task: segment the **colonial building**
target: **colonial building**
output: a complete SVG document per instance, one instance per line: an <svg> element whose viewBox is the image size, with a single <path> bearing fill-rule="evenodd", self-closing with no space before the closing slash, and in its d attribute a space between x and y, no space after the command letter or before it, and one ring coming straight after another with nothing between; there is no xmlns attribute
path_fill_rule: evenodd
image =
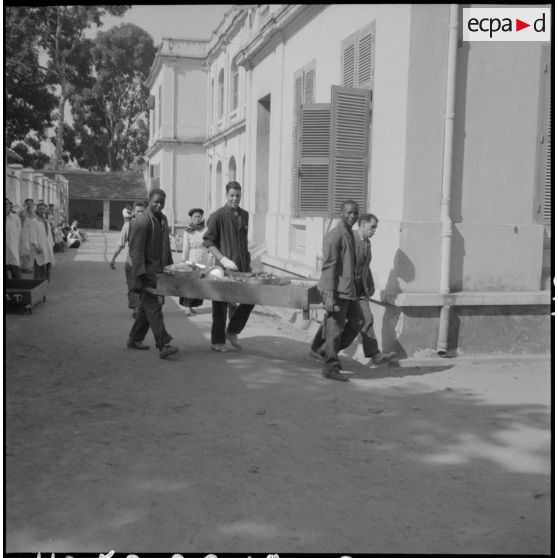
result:
<svg viewBox="0 0 558 558"><path fill-rule="evenodd" d="M187 211L193 207L206 207L207 157L203 143L206 137L207 121L207 69L204 64L207 55L208 41L199 41L164 38L159 48L147 82L150 92L150 139L146 156L149 160L148 180L151 187L161 187L167 194L165 211L171 225L188 224Z"/></svg>
<svg viewBox="0 0 558 558"><path fill-rule="evenodd" d="M197 205L211 211L224 203L224 185L235 177L243 186L243 206L250 212L252 248L265 268L316 278L320 275L322 238L336 223L341 202L352 197L363 211L376 213L381 224L374 238L372 268L376 286L372 311L385 349L411 355L422 350L450 352L548 351L550 324L550 52L548 42L462 42L461 28L462 8L456 5L385 4L321 5L272 4L233 7L207 43L200 43L197 59L185 47L170 61L166 39L159 51L149 83L154 99L152 125L163 134L154 138L148 152L153 175L175 200L167 215L179 226L189 207ZM196 163L180 165L171 156L182 142L178 107L197 108L182 129L205 130L196 146ZM188 68L180 85L175 77L180 68ZM168 163L159 155L169 152Z"/></svg>

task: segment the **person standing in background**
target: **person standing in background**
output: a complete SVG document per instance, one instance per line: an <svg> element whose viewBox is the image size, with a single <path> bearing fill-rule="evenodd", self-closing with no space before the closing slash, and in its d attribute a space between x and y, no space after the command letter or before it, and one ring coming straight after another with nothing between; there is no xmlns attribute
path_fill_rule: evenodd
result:
<svg viewBox="0 0 558 558"><path fill-rule="evenodd" d="M31 258L31 239L33 227L34 227L33 222L36 218L35 209L33 199L29 198L24 201L24 207L20 214L22 229L20 240L20 251L21 271L24 273L29 273L33 272L33 262Z"/></svg>
<svg viewBox="0 0 558 558"><path fill-rule="evenodd" d="M117 244L117 248L109 264L110 268L115 270L115 261L120 253L129 243L129 238L132 221L145 211L145 204L141 201L137 201L134 205L132 213L132 219L125 221L121 231L121 235ZM134 279L132 273L132 262L129 249L126 254L125 273L128 289L128 307L133 310L132 316L135 318L140 308L140 294L134 291Z"/></svg>
<svg viewBox="0 0 558 558"><path fill-rule="evenodd" d="M21 232L21 218L12 212L12 205L9 199L5 197L5 268L4 279L21 279L20 260L19 252Z"/></svg>
<svg viewBox="0 0 558 558"><path fill-rule="evenodd" d="M191 261L191 262L207 266L213 266L213 259L203 243L203 235L207 229L204 219L204 211L200 208L193 208L188 212L191 222L184 232L183 239L182 262ZM185 312L188 317L196 313L193 308L203 305L203 299L193 299L180 297L179 303L186 308Z"/></svg>
<svg viewBox="0 0 558 558"><path fill-rule="evenodd" d="M33 222L34 233L31 238L32 252L32 257L34 261L34 280L46 280L50 282L51 267L55 262L54 254L53 250L54 242L50 226L45 217L46 204L42 203L38 203L36 212L37 217Z"/></svg>

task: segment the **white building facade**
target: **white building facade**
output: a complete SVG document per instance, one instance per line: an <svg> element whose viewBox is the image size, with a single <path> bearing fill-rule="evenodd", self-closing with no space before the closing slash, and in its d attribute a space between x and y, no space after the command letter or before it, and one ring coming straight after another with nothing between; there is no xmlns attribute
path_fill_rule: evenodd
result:
<svg viewBox="0 0 558 558"><path fill-rule="evenodd" d="M350 198L358 201L361 211L377 214L381 225L373 239L372 269L376 285L373 310L384 347L410 355L420 350L503 351L546 350L549 337L550 208L549 153L550 50L544 43L465 43L460 40L460 6L369 4L347 5L291 5L234 6L205 46L206 95L203 146L205 188L203 206L209 213L225 203L225 183L236 178L243 186L243 207L250 211L252 252L266 269L315 278L319 277L323 236L336 224L341 201ZM191 204L175 185L176 214L182 215ZM192 93L180 90L176 93L185 103ZM150 147L153 158L165 150ZM521 348L513 340L524 339Z"/></svg>

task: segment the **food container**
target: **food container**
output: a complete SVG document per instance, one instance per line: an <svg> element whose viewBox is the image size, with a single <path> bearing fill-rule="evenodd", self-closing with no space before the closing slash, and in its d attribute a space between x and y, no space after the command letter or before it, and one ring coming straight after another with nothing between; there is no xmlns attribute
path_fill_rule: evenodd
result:
<svg viewBox="0 0 558 558"><path fill-rule="evenodd" d="M219 266L215 266L208 269L206 274L208 279L225 279L225 272L223 268Z"/></svg>

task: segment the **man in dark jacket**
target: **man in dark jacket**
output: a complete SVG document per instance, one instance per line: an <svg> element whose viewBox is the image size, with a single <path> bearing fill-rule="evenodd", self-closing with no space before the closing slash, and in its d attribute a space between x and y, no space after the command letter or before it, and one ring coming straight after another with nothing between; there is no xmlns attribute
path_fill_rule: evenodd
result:
<svg viewBox="0 0 558 558"><path fill-rule="evenodd" d="M207 224L207 230L204 236L204 245L215 258L216 262L226 270L246 272L250 271L251 258L248 249L248 212L240 208L241 192L241 185L235 181L231 181L226 186L226 205L213 213L209 218ZM236 350L241 348L237 335L243 330L254 306L246 304L239 304L230 317L228 326L226 326L227 307L229 303L220 301L212 301L212 318L211 341L212 349L221 352L228 352L230 348L225 344L227 339Z"/></svg>
<svg viewBox="0 0 558 558"><path fill-rule="evenodd" d="M134 290L140 293L140 307L129 335L127 347L142 350L150 348L142 342L150 327L154 335L160 358L165 358L177 352L177 348L169 345L172 338L166 330L163 319L161 298L144 289L156 287L156 274L162 272L164 267L173 263L170 245L168 223L166 217L162 212L165 204L166 195L163 190L157 188L150 190L148 208L132 222L129 239L129 251L132 261L132 275L135 281Z"/></svg>
<svg viewBox="0 0 558 558"><path fill-rule="evenodd" d="M369 299L373 296L375 289L370 267L371 259L371 253L370 238L375 234L378 224L378 220L376 216L370 213L360 214L358 221L358 230L352 231L354 237L356 258L355 276L357 296L363 315L364 321L360 330L356 330L354 322L348 321L344 328L339 348L339 352L348 347L357 336L361 334L364 356L371 359L371 364L375 366L394 357L395 353L381 353L373 328L373 317L370 307ZM321 326L312 341L311 350L311 355L321 360L324 358L323 341L323 330Z"/></svg>
<svg viewBox="0 0 558 558"><path fill-rule="evenodd" d="M321 274L318 284L318 288L322 294L326 314L324 318L323 329L324 340L323 347L324 362L322 376L331 380L347 381L348 377L340 372L340 364L338 354L341 346L348 346L354 337L347 344L345 339L355 331L360 331L364 321L361 309L357 299L357 290L355 278L356 260L355 240L351 230L358 218L359 212L358 205L352 200L347 200L342 203L341 214L341 219L337 226L326 235L323 242L323 257ZM347 322L351 325L346 328Z"/></svg>

